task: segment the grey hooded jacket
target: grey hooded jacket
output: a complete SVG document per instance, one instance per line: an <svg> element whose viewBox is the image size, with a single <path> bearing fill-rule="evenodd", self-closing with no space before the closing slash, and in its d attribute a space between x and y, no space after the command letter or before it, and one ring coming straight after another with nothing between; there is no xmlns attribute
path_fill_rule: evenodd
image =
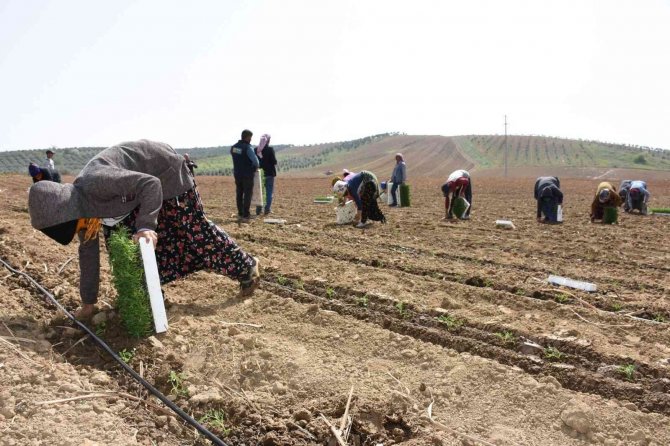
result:
<svg viewBox="0 0 670 446"><path fill-rule="evenodd" d="M183 157L167 144L143 140L119 144L104 150L88 162L72 184L61 184L50 182L39 182L31 187L29 195L29 208L32 227L40 229L81 218L95 218L118 217L129 213L139 205L139 213L136 222L138 228L155 229L157 224L157 216L163 200L177 196L192 188L194 184Z"/></svg>
<svg viewBox="0 0 670 446"><path fill-rule="evenodd" d="M38 182L31 187L29 194L29 210L32 227L41 229L81 218L103 218L124 216L139 207L136 223L137 228L156 230L158 216L163 200L178 196L195 187L183 157L167 144L143 140L119 144L104 150L88 162L71 185L45 181ZM80 266L80 293L84 303L96 303L99 285L99 239L84 242L80 232L79 260Z"/></svg>

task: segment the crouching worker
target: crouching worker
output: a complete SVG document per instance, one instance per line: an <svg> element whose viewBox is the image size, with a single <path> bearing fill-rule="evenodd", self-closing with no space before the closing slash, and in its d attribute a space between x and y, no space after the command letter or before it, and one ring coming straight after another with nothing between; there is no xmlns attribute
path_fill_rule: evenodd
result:
<svg viewBox="0 0 670 446"><path fill-rule="evenodd" d="M464 215L458 217L464 220L469 219L470 211L472 207L472 187L470 174L464 170L456 170L449 175L446 183L442 185L441 189L444 197L445 197L445 219L453 219L453 209L455 200L459 197L462 197L470 204L464 214ZM449 196L450 192L452 195L451 200Z"/></svg>
<svg viewBox="0 0 670 446"><path fill-rule="evenodd" d="M165 284L199 270L208 270L220 273L239 281L241 296L250 296L259 285L259 261L246 253L222 230L206 218L201 201L185 159L166 144L143 140L121 144L106 149L90 160L71 185L42 181L32 185L29 194L29 210L32 226L63 245L68 245L77 234L79 239L80 290L83 306L77 313L77 318L87 318L93 314L99 291L99 231L102 226L122 225L128 228L136 242L143 236L154 243L161 284Z"/></svg>
<svg viewBox="0 0 670 446"><path fill-rule="evenodd" d="M647 203L650 196L646 182L639 180L629 181L631 180L624 180L621 184L619 193L620 197L623 201L623 207L625 212L630 213L634 210L638 210L641 215L647 215Z"/></svg>
<svg viewBox="0 0 670 446"><path fill-rule="evenodd" d="M562 205L563 199L563 195L560 189L560 180L556 177L539 177L535 182L534 196L537 202L537 221L545 223L558 223L557 210L559 205ZM544 219L541 218L544 213Z"/></svg>
<svg viewBox="0 0 670 446"><path fill-rule="evenodd" d="M385 217L379 208L377 200L379 196L379 184L377 178L373 173L366 171L361 171L360 173L350 174L343 180L336 180L333 186L333 192L341 196L345 196L350 198L355 201L357 211L354 221L359 229L365 227L369 224L369 220L378 221L382 223L386 222Z"/></svg>
<svg viewBox="0 0 670 446"><path fill-rule="evenodd" d="M617 207L622 204L622 200L615 188L608 182L601 182L598 186L591 207L591 222L595 222L595 220L603 220L605 207Z"/></svg>
<svg viewBox="0 0 670 446"><path fill-rule="evenodd" d="M29 174L31 175L33 183L36 183L40 181L54 181L50 171L48 168L41 168L34 163L30 163L29 168Z"/></svg>

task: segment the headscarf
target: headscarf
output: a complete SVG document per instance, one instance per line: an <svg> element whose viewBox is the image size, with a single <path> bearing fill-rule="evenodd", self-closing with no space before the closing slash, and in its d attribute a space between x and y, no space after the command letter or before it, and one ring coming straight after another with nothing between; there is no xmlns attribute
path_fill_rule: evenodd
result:
<svg viewBox="0 0 670 446"><path fill-rule="evenodd" d="M342 178L337 176L333 178L331 182L331 186L334 186L338 181L342 181Z"/></svg>
<svg viewBox="0 0 670 446"><path fill-rule="evenodd" d="M341 180L337 180L333 186L333 192L340 194L344 194L346 191L348 184L347 182Z"/></svg>
<svg viewBox="0 0 670 446"><path fill-rule="evenodd" d="M400 153L396 153L396 155L395 156L400 158L400 162L404 162L404 158L402 154Z"/></svg>
<svg viewBox="0 0 670 446"><path fill-rule="evenodd" d="M343 170L342 178L346 178L348 176L352 174L352 172L345 168Z"/></svg>
<svg viewBox="0 0 670 446"><path fill-rule="evenodd" d="M263 134L260 138L259 144L258 145L256 149L256 153L258 157L258 158L262 158L262 150L269 144L271 137L271 135L267 134Z"/></svg>
<svg viewBox="0 0 670 446"><path fill-rule="evenodd" d="M30 163L29 168L29 175L30 173L31 177L35 177L39 174L41 173L41 169L34 163Z"/></svg>
<svg viewBox="0 0 670 446"><path fill-rule="evenodd" d="M608 200L610 196L610 191L607 189L603 189L600 193L598 198L600 203L606 203Z"/></svg>

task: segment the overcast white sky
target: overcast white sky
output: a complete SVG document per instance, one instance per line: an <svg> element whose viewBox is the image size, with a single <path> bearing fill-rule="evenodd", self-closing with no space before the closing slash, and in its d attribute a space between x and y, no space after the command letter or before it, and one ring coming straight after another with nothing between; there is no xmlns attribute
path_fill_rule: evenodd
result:
<svg viewBox="0 0 670 446"><path fill-rule="evenodd" d="M180 1L0 0L0 150L76 146L108 146L124 140L147 138L167 142L178 148L234 144L243 128L254 130L254 144L262 133L271 133L275 144L299 144L345 140L389 131L443 135L503 133L503 115L508 114L510 133L583 138L670 148L670 0L468 1L265 0Z"/></svg>

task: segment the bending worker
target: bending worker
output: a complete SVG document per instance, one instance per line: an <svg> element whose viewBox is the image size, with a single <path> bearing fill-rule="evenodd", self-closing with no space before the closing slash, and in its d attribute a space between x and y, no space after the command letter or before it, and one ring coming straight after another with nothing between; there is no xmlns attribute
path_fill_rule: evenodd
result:
<svg viewBox="0 0 670 446"><path fill-rule="evenodd" d="M445 199L445 219L452 219L454 202L457 197L464 197L466 201L470 204L461 219L465 220L469 219L470 211L472 207L472 186L470 174L465 170L456 170L449 175L446 183L442 185L441 189ZM453 194L450 201L449 194Z"/></svg>
<svg viewBox="0 0 670 446"><path fill-rule="evenodd" d="M547 223L557 223L557 207L562 204L563 200L563 195L560 189L560 180L556 177L538 177L535 184L534 195L537 202L537 221ZM546 217L542 221L542 213Z"/></svg>
<svg viewBox="0 0 670 446"><path fill-rule="evenodd" d="M77 318L87 318L93 314L99 291L99 230L103 224L107 233L109 227L119 225L127 227L136 242L143 236L154 243L161 285L204 269L220 273L240 282L240 296L250 296L258 286L260 277L258 260L246 253L222 230L206 218L200 198L184 158L167 144L143 140L116 145L101 152L88 162L71 185L41 180L30 188L28 205L32 226L63 245L69 244L77 233L79 240L80 290L83 306L77 313Z"/></svg>
<svg viewBox="0 0 670 446"><path fill-rule="evenodd" d="M650 196L646 182L639 180L625 180L621 182L619 194L623 202L624 211L630 213L634 210L638 210L640 214L647 215L647 203Z"/></svg>
<svg viewBox="0 0 670 446"><path fill-rule="evenodd" d="M604 216L604 207L617 207L622 204L622 200L615 188L608 182L601 182L598 186L591 207L591 222L598 220L602 220Z"/></svg>
<svg viewBox="0 0 670 446"><path fill-rule="evenodd" d="M357 213L354 221L360 229L368 225L368 219L385 223L386 220L378 205L377 200L379 196L379 184L376 177L373 173L366 171L362 171L359 173L347 175L346 180L336 180L333 186L333 192L341 196L346 196L354 200L357 208Z"/></svg>

